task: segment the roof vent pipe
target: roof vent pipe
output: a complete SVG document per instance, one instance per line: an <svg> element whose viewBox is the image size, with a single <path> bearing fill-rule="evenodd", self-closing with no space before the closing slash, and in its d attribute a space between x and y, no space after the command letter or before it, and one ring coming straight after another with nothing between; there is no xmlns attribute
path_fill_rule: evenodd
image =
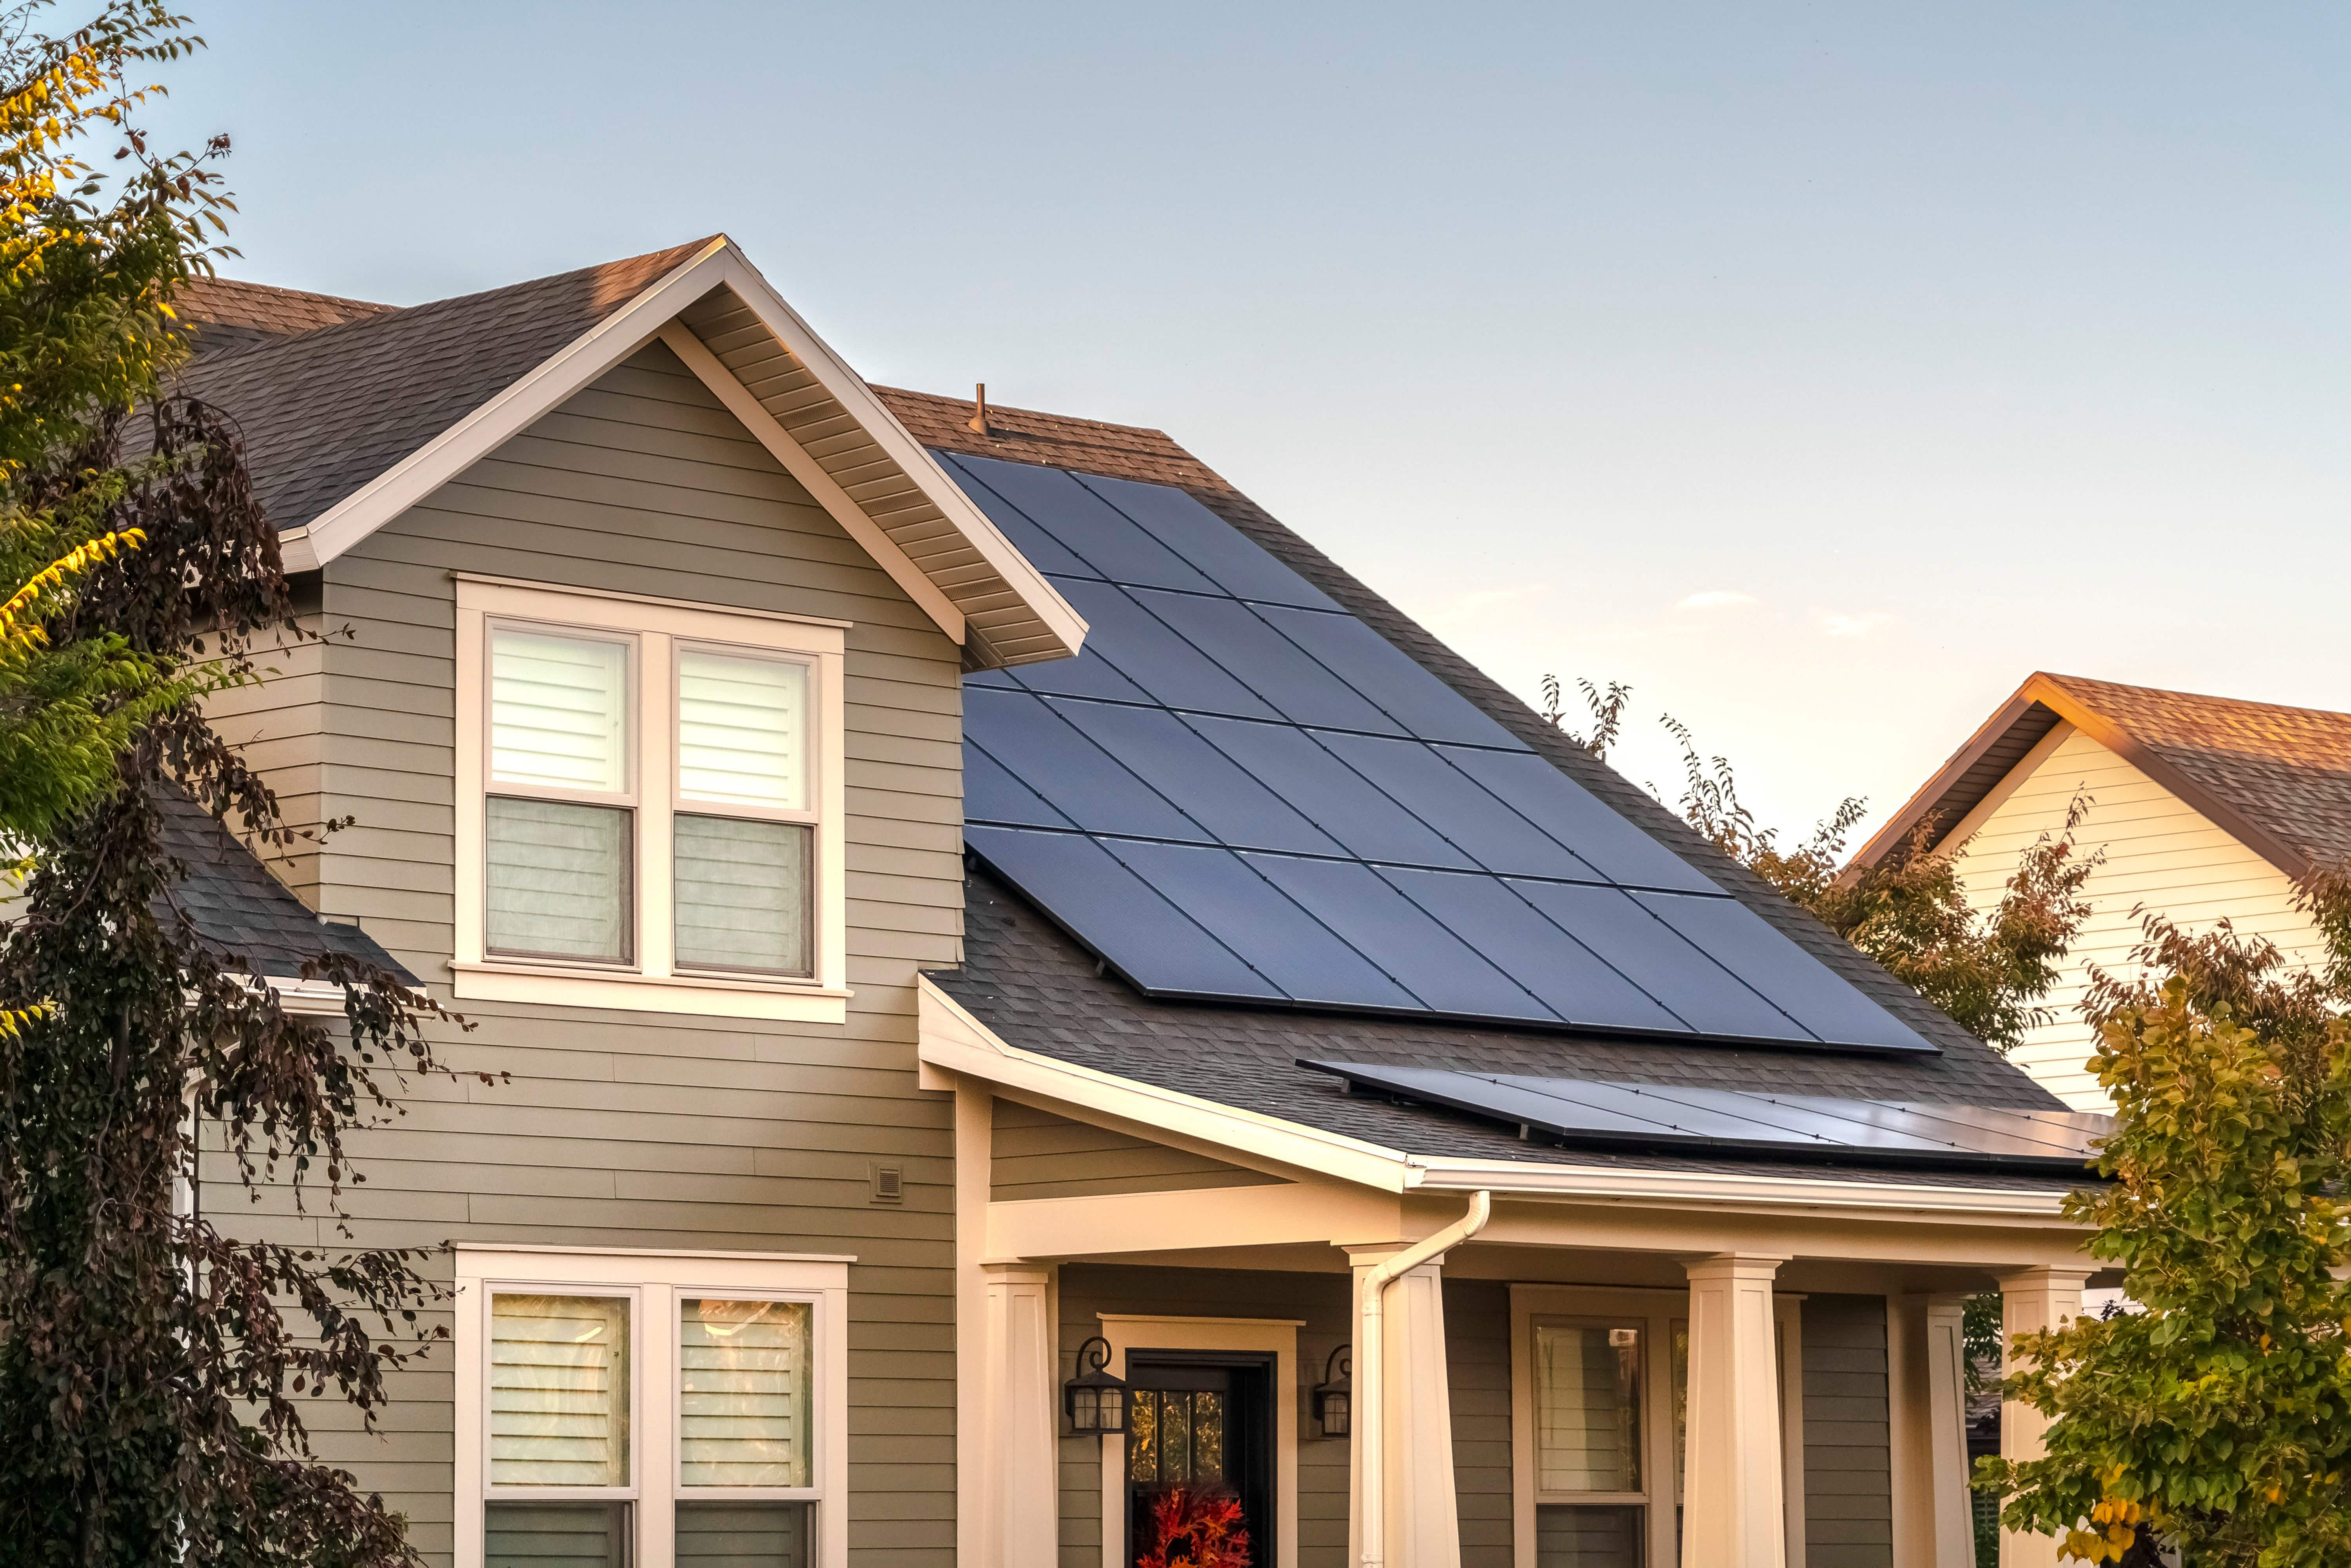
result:
<svg viewBox="0 0 2351 1568"><path fill-rule="evenodd" d="M984 435L991 434L985 382L976 383L975 413L966 427L976 433Z"/></svg>
<svg viewBox="0 0 2351 1568"><path fill-rule="evenodd" d="M1386 1287L1398 1278L1479 1233L1491 1217L1491 1191L1480 1189L1472 1196L1463 1218L1374 1266L1363 1279L1354 1388L1356 1429L1361 1433L1362 1568L1384 1568L1384 1330L1383 1299Z"/></svg>

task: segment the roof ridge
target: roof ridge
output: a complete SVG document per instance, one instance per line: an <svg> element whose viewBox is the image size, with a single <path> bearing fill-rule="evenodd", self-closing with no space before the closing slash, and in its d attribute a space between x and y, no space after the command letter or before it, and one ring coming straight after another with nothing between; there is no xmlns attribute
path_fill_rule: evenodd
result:
<svg viewBox="0 0 2351 1568"><path fill-rule="evenodd" d="M2151 696L2277 714L2304 715L2351 723L2351 712L2296 705L2271 703L2254 699L2107 680L2098 677L2076 675L2043 671L2036 674L2078 695L2084 695L2084 688L2104 691L2133 693ZM2117 716L2116 722L2126 722Z"/></svg>

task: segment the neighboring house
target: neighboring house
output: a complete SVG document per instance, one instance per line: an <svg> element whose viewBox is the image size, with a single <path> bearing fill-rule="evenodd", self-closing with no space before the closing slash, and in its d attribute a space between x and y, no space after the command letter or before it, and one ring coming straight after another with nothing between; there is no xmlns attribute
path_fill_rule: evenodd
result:
<svg viewBox="0 0 2351 1568"><path fill-rule="evenodd" d="M2062 978L2047 1000L2053 1021L2028 1033L2013 1060L2072 1106L2103 1112L2109 1101L2086 1067L2095 1036L2078 1010L2093 967L2125 977L2137 974L2129 956L2142 937L2141 910L2202 930L2227 919L2237 932L2266 938L2298 965L2319 959L2323 946L2308 917L2295 908L2295 883L2314 871L2351 862L2351 716L2035 673L1855 855L1855 865L1871 864L1906 845L1918 823L1932 819L1935 844L1967 847L1957 863L1974 904L1996 905L2022 852L2044 836L2060 836L2077 798L2085 807L2075 841L2105 858L2084 886L2094 911L2066 959Z"/></svg>
<svg viewBox="0 0 2351 1568"><path fill-rule="evenodd" d="M403 1119L353 1144L370 1180L347 1196L362 1242L453 1246L450 1353L398 1378L381 1441L332 1430L321 1449L387 1495L434 1563L1123 1568L1203 1494L1233 1495L1262 1568L1352 1564L1890 1568L1968 1562L1959 1302L1996 1286L2019 1327L2070 1312L2091 1270L2058 1208L2095 1130L1526 709L1159 433L868 387L724 239L403 310L225 282L189 290L201 350L185 383L234 415L308 613L354 635L304 647L218 711L302 824L359 822L260 874L207 822L188 822L191 912L282 984L303 938L379 948L475 1023L446 1057L508 1078L412 1083ZM249 1223L305 1242L332 1239L320 1218L268 1205ZM1118 1431L1083 1431L1113 1376Z"/></svg>

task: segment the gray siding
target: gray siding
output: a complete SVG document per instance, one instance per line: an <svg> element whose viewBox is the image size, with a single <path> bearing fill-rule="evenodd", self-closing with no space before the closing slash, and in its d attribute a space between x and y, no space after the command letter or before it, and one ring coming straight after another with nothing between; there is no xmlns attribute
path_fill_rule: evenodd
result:
<svg viewBox="0 0 2351 1568"><path fill-rule="evenodd" d="M1806 1552L1809 1568L1892 1568L1890 1443L1886 1300L1876 1296L1813 1295L1802 1303Z"/></svg>
<svg viewBox="0 0 2351 1568"><path fill-rule="evenodd" d="M998 1201L1280 1184L1280 1178L998 1098L995 1103L992 1134L991 1196Z"/></svg>
<svg viewBox="0 0 2351 1568"><path fill-rule="evenodd" d="M851 1542L861 1565L946 1564L953 1557L952 1145L949 1102L916 1089L914 971L957 958L961 923L959 651L658 344L620 367L326 570L321 622L356 636L300 655L235 717L301 822L359 818L290 880L329 916L357 920L422 976L445 988L454 928L454 570L847 620L848 962L854 998L844 1028L480 1003L464 1005L475 1030L444 1041L454 1066L511 1075L509 1082L412 1082L399 1120L355 1147L369 1182L348 1196L358 1239L370 1243L492 1242L851 1253ZM401 1376L382 1440L333 1435L320 1448L411 1516L414 1542L437 1563L450 1552L453 1393L445 1362ZM322 1240L321 1224L270 1196L251 1224L273 1235ZM868 1166L881 1156L904 1166L904 1204L871 1204ZM215 1209L244 1201L214 1185Z"/></svg>
<svg viewBox="0 0 2351 1568"><path fill-rule="evenodd" d="M1448 1280L1444 1284L1448 1385L1463 1568L1511 1568L1513 1550L1510 1304L1508 1285L1499 1281Z"/></svg>

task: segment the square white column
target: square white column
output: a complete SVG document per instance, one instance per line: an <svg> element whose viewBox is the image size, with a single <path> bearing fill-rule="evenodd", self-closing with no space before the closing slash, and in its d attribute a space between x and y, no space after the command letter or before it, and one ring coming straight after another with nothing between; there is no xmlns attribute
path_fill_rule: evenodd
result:
<svg viewBox="0 0 2351 1568"><path fill-rule="evenodd" d="M979 1568L1020 1568L1054 1562L1058 1552L1058 1468L1055 1440L1058 1419L1058 1357L1050 1342L1047 1270L1025 1265L984 1265L984 1303L980 1353L982 1449L978 1522Z"/></svg>
<svg viewBox="0 0 2351 1568"><path fill-rule="evenodd" d="M1381 1439L1385 1552L1383 1568L1458 1568L1461 1563L1439 1259L1410 1270L1387 1286L1384 1304ZM1362 1502L1363 1427L1357 1423L1351 1442L1351 1518L1349 1563L1360 1563L1363 1554ZM1352 1252L1360 1347L1364 1276L1392 1249Z"/></svg>
<svg viewBox="0 0 2351 1568"><path fill-rule="evenodd" d="M1772 1281L1784 1258L1726 1253L1686 1264L1690 1284L1687 1452L1684 1472L1683 1562L1712 1568L1786 1568L1782 1443Z"/></svg>
<svg viewBox="0 0 2351 1568"><path fill-rule="evenodd" d="M2083 1288L2090 1270L2039 1266L2001 1275L2003 1375L2022 1369L2011 1347L2016 1334L2055 1329L2081 1313ZM2011 1460L2039 1458L2045 1454L2043 1437L2050 1420L2031 1405L2006 1399L2001 1406L2001 1454ZM2013 1532L2003 1527L2000 1536L2000 1568L2059 1568L2059 1536Z"/></svg>
<svg viewBox="0 0 2351 1568"><path fill-rule="evenodd" d="M1889 1381L1895 1568L1973 1568L1973 1531L1965 1439L1965 1362L1963 1321L1966 1297L1954 1295L1889 1297Z"/></svg>

